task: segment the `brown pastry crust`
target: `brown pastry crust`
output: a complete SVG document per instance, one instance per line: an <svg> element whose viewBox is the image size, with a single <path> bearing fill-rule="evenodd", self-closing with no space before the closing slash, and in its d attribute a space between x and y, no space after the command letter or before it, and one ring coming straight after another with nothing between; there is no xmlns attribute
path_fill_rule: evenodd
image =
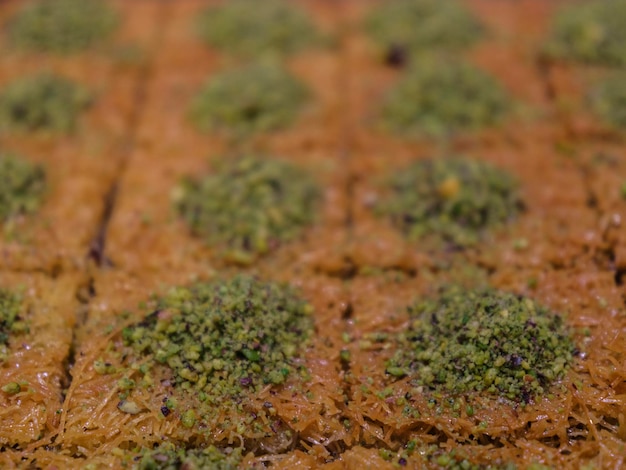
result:
<svg viewBox="0 0 626 470"><path fill-rule="evenodd" d="M23 296L23 318L30 330L26 333L10 336L8 346L8 358L0 367L0 384L18 383L23 385L17 394L0 392L0 404L3 425L0 429L0 445L16 448L20 451L27 451L36 441L49 438L58 426L63 400L63 387L67 384L66 365L72 339L72 332L78 307L78 303L73 294L77 281L76 276L62 276L55 279L39 274L24 274L0 271L0 287L15 292L21 292Z"/></svg>
<svg viewBox="0 0 626 470"><path fill-rule="evenodd" d="M10 233L0 234L0 246L3 267L16 270L39 270L53 274L65 269L72 271L84 269L84 261L104 210L105 197L117 175L125 156L136 103L137 82L141 77L143 62L151 54L152 26L159 8L154 2L140 0L136 2L115 2L114 7L124 19L114 39L100 50L73 55L60 56L14 51L5 36L0 37L0 86L26 76L44 71L53 73L72 80L89 90L93 96L93 105L80 117L74 133L57 135L42 133L12 132L0 137L1 151L16 153L31 161L41 164L47 170L48 190L41 207L37 213L12 221ZM22 6L20 1L6 3L0 11L0 23L4 24ZM130 53L131 59L123 58Z"/></svg>

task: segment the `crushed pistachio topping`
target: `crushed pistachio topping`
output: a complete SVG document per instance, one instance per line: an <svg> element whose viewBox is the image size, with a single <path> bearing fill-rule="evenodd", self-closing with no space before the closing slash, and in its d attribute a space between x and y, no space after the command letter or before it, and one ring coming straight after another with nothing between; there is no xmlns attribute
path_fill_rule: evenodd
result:
<svg viewBox="0 0 626 470"><path fill-rule="evenodd" d="M525 403L544 393L553 382L562 378L573 357L575 348L569 332L561 317L528 298L491 289L467 290L459 288L445 288L438 298L417 301L407 309L413 321L408 330L399 337L400 348L387 365L390 369L414 377L416 382L432 389L456 394L477 391L483 391Z"/></svg>
<svg viewBox="0 0 626 470"><path fill-rule="evenodd" d="M517 189L517 184L510 174L485 162L455 157L423 160L416 162L393 175L388 184L390 192L389 196L378 204L376 209L379 214L389 216L394 224L410 238L415 239L425 235L432 235L446 242L461 246L470 245L479 240L480 236L485 230L507 222L517 215L522 206Z"/></svg>
<svg viewBox="0 0 626 470"><path fill-rule="evenodd" d="M10 336L28 332L28 326L23 320L21 316L23 312L23 304L21 296L6 289L0 289L0 364L6 361L8 357L8 345ZM15 393L19 392L19 383L15 392L15 386L12 384L5 385L3 389L6 393Z"/></svg>
<svg viewBox="0 0 626 470"><path fill-rule="evenodd" d="M608 124L618 129L622 130L626 129L626 72L619 72L608 77L597 85L590 95L589 99L593 111Z"/></svg>
<svg viewBox="0 0 626 470"><path fill-rule="evenodd" d="M626 0L596 0L594 1L570 6L560 12L555 19L552 36L545 48L546 54L550 57L611 66L626 66L626 60L626 7Z"/></svg>
<svg viewBox="0 0 626 470"><path fill-rule="evenodd" d="M84 88L65 78L47 73L42 73L37 75L26 77L13 82L0 89L0 132L16 130L25 131L48 131L64 133L72 131L75 126L80 112L87 108L91 101L90 93Z"/></svg>
<svg viewBox="0 0 626 470"><path fill-rule="evenodd" d="M190 118L200 131L222 130L239 135L245 135L276 130L288 126L296 117L307 97L308 93L304 86L283 67L273 62L263 62L248 65L213 76L200 91L191 104Z"/></svg>
<svg viewBox="0 0 626 470"><path fill-rule="evenodd" d="M426 449L426 455L429 462L438 468L448 470L518 470L518 467L513 463L496 463L484 464L472 462L472 459L461 449L454 449L447 451L431 445Z"/></svg>
<svg viewBox="0 0 626 470"><path fill-rule="evenodd" d="M73 53L87 49L111 34L117 23L117 16L103 0L38 0L27 5L9 22L8 27L9 38L16 47L31 51L65 54Z"/></svg>
<svg viewBox="0 0 626 470"><path fill-rule="evenodd" d="M220 6L208 8L198 17L197 30L201 38L209 45L233 54L244 56L257 56L261 54L288 54L293 53L313 44L317 39L317 34L306 13L288 2L283 0L264 0L261 8L256 0L232 0Z"/></svg>
<svg viewBox="0 0 626 470"><path fill-rule="evenodd" d="M268 384L280 384L296 371L293 361L312 329L311 306L286 285L262 282L250 277L238 277L233 280L199 284L189 288L176 288L162 300L157 310L143 321L123 331L124 341L139 353L153 356L153 364L164 364L173 370L175 382L184 389L193 389L202 393L208 403L217 403L241 395L244 391L257 390ZM197 418L192 409L182 415L182 424L191 428Z"/></svg>
<svg viewBox="0 0 626 470"><path fill-rule="evenodd" d="M42 167L33 164L18 157L13 155L0 153L0 223L18 215L34 211L38 206L45 188L45 173Z"/></svg>
<svg viewBox="0 0 626 470"><path fill-rule="evenodd" d="M407 137L445 137L457 132L474 131L498 123L505 115L510 107L509 98L497 81L485 72L465 62L433 59L421 59L390 91L382 109L383 124L392 131Z"/></svg>
<svg viewBox="0 0 626 470"><path fill-rule="evenodd" d="M264 254L281 243L295 238L305 226L312 222L319 197L319 190L311 178L302 170L288 163L276 160L247 156L222 162L215 172L201 180L185 180L178 195L177 206L179 212L195 234L204 238L211 244L225 246L225 258L244 264L252 261L256 255Z"/></svg>
<svg viewBox="0 0 626 470"><path fill-rule="evenodd" d="M441 448L437 445L427 444L419 440L409 440L399 451L393 451L384 448L379 450L380 457L384 460L393 463L394 467L423 468L433 468L451 470L518 470L518 467L513 463L509 462L484 464L473 462L473 458L461 448L449 450ZM419 467L414 466L419 463Z"/></svg>
<svg viewBox="0 0 626 470"><path fill-rule="evenodd" d="M461 4L454 0L443 1L437 0L397 0L386 2L380 7L376 9L367 17L365 26L373 39L387 50L399 49L409 53L419 51L429 51L437 49L455 50L468 47L477 41L482 36L483 28L475 17Z"/></svg>
<svg viewBox="0 0 626 470"><path fill-rule="evenodd" d="M219 449L213 446L202 449L177 449L173 444L164 444L154 449L143 449L141 453L133 459L134 462L131 468L138 470L199 470L203 469L220 470L233 470L237 469L242 459L241 448L234 448Z"/></svg>

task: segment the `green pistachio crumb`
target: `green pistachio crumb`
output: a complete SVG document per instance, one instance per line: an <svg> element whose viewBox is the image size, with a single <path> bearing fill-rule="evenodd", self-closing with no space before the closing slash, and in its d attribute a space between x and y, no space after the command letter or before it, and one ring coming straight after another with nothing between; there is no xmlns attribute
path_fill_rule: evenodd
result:
<svg viewBox="0 0 626 470"><path fill-rule="evenodd" d="M117 369L111 364L102 360L103 359L99 359L94 361L93 365L95 372L102 375L114 373Z"/></svg>
<svg viewBox="0 0 626 470"><path fill-rule="evenodd" d="M10 335L22 334L28 332L27 324L22 320L23 308L23 301L22 296L5 289L0 289L0 365L8 359L8 346Z"/></svg>
<svg viewBox="0 0 626 470"><path fill-rule="evenodd" d="M387 449L379 449L379 454L382 459L386 461L391 461L393 457L393 453L391 450Z"/></svg>
<svg viewBox="0 0 626 470"><path fill-rule="evenodd" d="M393 376L398 377L402 377L407 375L407 371L403 368L399 367L388 367L386 370L387 373Z"/></svg>
<svg viewBox="0 0 626 470"><path fill-rule="evenodd" d="M22 8L15 17L11 19L7 25L10 41L18 48L32 51L62 54L69 54L87 49L109 36L115 28L117 21L117 17L106 2L99 0L37 0Z"/></svg>
<svg viewBox="0 0 626 470"><path fill-rule="evenodd" d="M118 381L118 385L119 389L123 391L127 391L132 389L135 388L136 383L135 382L135 381L129 378L125 377L124 377Z"/></svg>
<svg viewBox="0 0 626 470"><path fill-rule="evenodd" d="M153 449L142 449L139 455L133 457L131 461L131 468L135 470L178 470L182 469L189 470L199 470L203 469L220 470L237 470L242 459L242 449L229 447L224 449L219 449L213 446L209 446L203 449L197 448L185 449L181 448L177 448L172 444L163 444L158 447Z"/></svg>
<svg viewBox="0 0 626 470"><path fill-rule="evenodd" d="M574 346L569 330L564 324L562 318L528 298L490 289L466 290L459 288L447 288L438 298L418 301L409 308L413 321L409 331L399 339L399 349L387 367L401 367L411 371L417 383L441 392L460 393L484 390L519 402L528 403L536 396L543 394L551 384L563 377L573 358Z"/></svg>
<svg viewBox="0 0 626 470"><path fill-rule="evenodd" d="M483 28L477 20L461 3L454 0L441 1L437 0L395 0L383 3L381 7L376 9L367 17L365 26L374 40L386 49L399 48L408 53L419 51L438 49L455 50L466 48L475 43L482 36Z"/></svg>
<svg viewBox="0 0 626 470"><path fill-rule="evenodd" d="M623 182L620 188L620 194L622 199L625 200L626 200L626 182Z"/></svg>
<svg viewBox="0 0 626 470"><path fill-rule="evenodd" d="M529 244L528 240L525 238L519 238L514 240L513 241L513 248L517 251L522 251L528 248Z"/></svg>
<svg viewBox="0 0 626 470"><path fill-rule="evenodd" d="M41 166L32 164L18 156L0 153L0 223L13 217L32 212L37 209L45 189L45 172Z"/></svg>
<svg viewBox="0 0 626 470"><path fill-rule="evenodd" d="M142 409L137 403L129 400L121 400L118 404L118 406L117 406L119 410L125 413L132 414L132 415L140 413Z"/></svg>
<svg viewBox="0 0 626 470"><path fill-rule="evenodd" d="M620 67L626 65L626 49L624 45L626 41L626 0L596 0L571 6L562 10L555 18L552 36L545 47L545 52L549 57L558 58L593 64L599 64Z"/></svg>
<svg viewBox="0 0 626 470"><path fill-rule="evenodd" d="M351 359L351 354L349 350L347 349L342 349L340 352L340 358L341 362L345 363L349 363Z"/></svg>
<svg viewBox="0 0 626 470"><path fill-rule="evenodd" d="M382 122L385 127L393 132L408 138L445 138L452 134L475 131L497 124L507 113L510 107L510 100L507 94L497 81L485 72L466 62L459 60L454 61L428 58L419 60L390 91L382 108Z"/></svg>
<svg viewBox="0 0 626 470"><path fill-rule="evenodd" d="M297 371L292 361L301 349L303 343L310 334L312 325L308 304L286 285L262 282L250 277L238 277L232 280L195 285L190 288L176 288L160 302L158 310L143 321L127 329L124 335L125 342L141 354L153 354L156 362L166 365L173 370L177 385L203 391L207 402L216 403L236 397L248 390L258 390L268 384L280 384ZM196 418L187 412L183 416L183 422L191 423ZM167 408L175 409L168 402Z"/></svg>
<svg viewBox="0 0 626 470"><path fill-rule="evenodd" d="M248 57L257 57L262 54L291 54L315 43L317 39L317 34L306 12L283 0L263 0L263 4L260 9L257 0L232 0L220 6L208 8L198 16L196 28L199 35L207 44L233 54Z"/></svg>
<svg viewBox="0 0 626 470"><path fill-rule="evenodd" d="M91 101L90 92L68 79L48 73L41 73L36 75L26 77L10 83L0 90L0 133L10 131L47 131L55 133L69 133L74 129L80 113L87 108Z"/></svg>
<svg viewBox="0 0 626 470"><path fill-rule="evenodd" d="M522 207L515 180L507 172L484 162L464 158L455 157L449 158L430 159L419 161L393 175L388 181L389 195L375 207L376 212L391 218L392 223L400 229L411 239L416 239L426 235L432 235L446 242L461 246L471 245L476 242L484 231L504 223L512 219L518 214Z"/></svg>
<svg viewBox="0 0 626 470"><path fill-rule="evenodd" d="M589 99L590 105L592 109L604 122L618 130L626 130L626 72L616 72L597 84L590 94Z"/></svg>
<svg viewBox="0 0 626 470"><path fill-rule="evenodd" d="M296 238L304 227L312 223L320 192L310 177L300 169L288 163L275 160L248 156L221 162L215 172L201 180L187 180L182 183L177 204L178 211L191 228L192 233L205 239L209 244L220 246L224 249L225 258L236 264L248 264L257 256L267 253L282 243Z"/></svg>
<svg viewBox="0 0 626 470"><path fill-rule="evenodd" d="M19 383L15 382L10 382L2 386L1 390L5 393L11 395L19 393L21 391L21 387Z"/></svg>
<svg viewBox="0 0 626 470"><path fill-rule="evenodd" d="M184 427L188 428L192 428L195 424L196 420L196 415L194 410L188 410L183 413L183 414L181 418L181 421Z"/></svg>
<svg viewBox="0 0 626 470"><path fill-rule="evenodd" d="M194 99L190 108L190 119L201 132L220 130L239 136L247 136L253 134L277 130L288 126L294 121L309 95L306 88L283 67L271 61L250 64L211 77Z"/></svg>

